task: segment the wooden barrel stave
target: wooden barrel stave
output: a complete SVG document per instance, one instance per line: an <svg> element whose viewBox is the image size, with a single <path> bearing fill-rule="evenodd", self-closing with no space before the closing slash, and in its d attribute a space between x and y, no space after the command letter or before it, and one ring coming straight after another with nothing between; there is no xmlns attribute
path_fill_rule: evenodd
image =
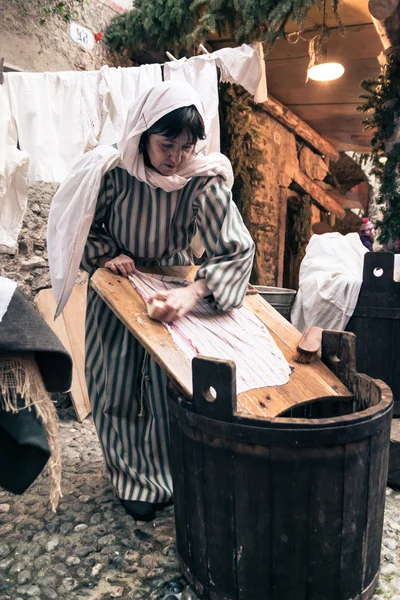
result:
<svg viewBox="0 0 400 600"><path fill-rule="evenodd" d="M390 421L387 417L387 422L378 435L338 446L299 448L247 444L210 436L182 423L183 441L181 452L185 459L184 477L185 503L178 503L176 518L184 525L187 538L183 553L178 545L179 554L185 565L204 586L206 592L237 600L280 599L333 600L357 598L369 587L379 568L385 489L384 473L387 468L387 446Z"/></svg>
<svg viewBox="0 0 400 600"><path fill-rule="evenodd" d="M384 384L358 374L341 363L341 351L352 360L353 337L349 334L332 334L328 355L354 396L353 409L360 412L337 417L320 419L277 418L273 420L241 418L224 407L212 407L212 419L207 415L209 402L191 403L170 390L169 399L172 447L171 458L174 481L178 552L183 571L204 599L210 600L366 600L372 596L379 569L390 430L393 403L390 392ZM212 374L213 365L211 361L208 370L202 365L202 372ZM235 402L226 394L225 400L234 410ZM223 415L221 421L214 415Z"/></svg>

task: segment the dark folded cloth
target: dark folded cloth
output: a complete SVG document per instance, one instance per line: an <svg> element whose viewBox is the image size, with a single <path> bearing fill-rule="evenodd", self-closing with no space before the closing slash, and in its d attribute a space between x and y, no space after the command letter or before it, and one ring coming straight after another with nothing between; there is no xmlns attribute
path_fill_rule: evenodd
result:
<svg viewBox="0 0 400 600"><path fill-rule="evenodd" d="M0 411L0 462L0 487L16 494L22 494L33 482L41 472L50 458L50 451L45 428L41 420L37 418L35 410L24 409L16 413ZM17 403L23 405L23 401Z"/></svg>
<svg viewBox="0 0 400 600"><path fill-rule="evenodd" d="M40 370L44 384L48 392L60 392L69 390L72 377L72 359L59 340L43 318L33 306L23 292L17 288L11 300L9 307L0 324L0 355L17 355L33 353Z"/></svg>
<svg viewBox="0 0 400 600"><path fill-rule="evenodd" d="M7 311L0 324L0 355L3 365L8 365L7 360L26 356L33 357L33 365L38 377L42 379L44 387L49 392L61 392L69 389L72 377L72 360L57 337L21 290L17 288L12 298ZM35 398L23 398L18 392L16 405L19 412L13 412L4 408L10 408L8 380L6 376L7 369L3 366L0 397L0 487L17 494L23 493L43 470L51 455L48 439L49 422L45 428L42 419L38 417L35 407ZM57 433L56 414L49 398L47 398L51 410L46 413L55 413L52 419L53 427ZM34 402L30 409L26 408L30 401ZM43 414L43 405L39 406Z"/></svg>

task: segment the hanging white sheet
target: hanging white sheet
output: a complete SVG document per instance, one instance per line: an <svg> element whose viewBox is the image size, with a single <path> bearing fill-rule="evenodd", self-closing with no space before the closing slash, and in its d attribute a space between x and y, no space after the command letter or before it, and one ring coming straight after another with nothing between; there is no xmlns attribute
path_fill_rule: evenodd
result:
<svg viewBox="0 0 400 600"><path fill-rule="evenodd" d="M99 142L101 144L107 144L111 145L117 142L122 132L129 110L138 98L149 89L162 81L162 73L160 64L153 64L151 65L143 65L139 67L117 68L105 66L101 68L100 72L101 76L101 81L99 90L104 114L103 119L103 126Z"/></svg>
<svg viewBox="0 0 400 600"><path fill-rule="evenodd" d="M337 232L320 235L313 235L307 247L305 256L301 264L299 279L299 289L291 313L291 320L293 325L302 332L307 328L314 325L325 329L344 330L354 311L362 285L364 256L368 251L361 242L358 233L352 233L344 236Z"/></svg>
<svg viewBox="0 0 400 600"><path fill-rule="evenodd" d="M214 309L204 300L199 300L194 310L183 317L171 323L164 323L171 334L174 341L189 362L196 355L235 361L237 373L237 393L241 393L253 389L270 386L282 385L288 382L291 371L290 366L272 338L267 328L252 312L245 308L235 309L227 313L222 313ZM155 291L162 291L188 284L185 281L166 276L152 276L136 271L129 279L144 301Z"/></svg>
<svg viewBox="0 0 400 600"><path fill-rule="evenodd" d="M27 188L27 181L29 162L29 157L27 153L18 150L16 128L11 113L8 90L4 84L0 88L0 245L5 247L11 253L16 252L17 241L27 204L28 193Z"/></svg>
<svg viewBox="0 0 400 600"><path fill-rule="evenodd" d="M254 98L255 102L260 103L267 101L268 97L267 90L265 63L262 44L259 41L251 45L245 44L235 48L224 48L208 55L214 59L221 72L221 79L223 82L236 83L242 85Z"/></svg>
<svg viewBox="0 0 400 600"><path fill-rule="evenodd" d="M87 148L96 144L96 136L99 130L98 72L60 72L58 73L8 73L5 78L5 85L9 88L11 109L16 124L19 144L21 149L29 154L31 158L29 173L29 181L61 182L66 176L72 164Z"/></svg>

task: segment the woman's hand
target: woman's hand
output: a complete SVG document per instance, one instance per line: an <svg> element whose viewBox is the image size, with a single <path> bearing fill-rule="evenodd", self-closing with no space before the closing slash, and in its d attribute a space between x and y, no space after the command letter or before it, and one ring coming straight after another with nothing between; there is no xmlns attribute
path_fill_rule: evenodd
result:
<svg viewBox="0 0 400 600"><path fill-rule="evenodd" d="M132 258L123 254L121 254L116 257L108 260L104 263L104 267L110 269L113 273L117 274L121 274L122 276L127 277L132 274L135 268L135 264Z"/></svg>
<svg viewBox="0 0 400 600"><path fill-rule="evenodd" d="M157 309L157 319L166 322L171 322L185 315L193 309L199 297L196 289L192 289L192 285L186 287L154 293L148 298L148 304L155 300L164 302L164 306Z"/></svg>

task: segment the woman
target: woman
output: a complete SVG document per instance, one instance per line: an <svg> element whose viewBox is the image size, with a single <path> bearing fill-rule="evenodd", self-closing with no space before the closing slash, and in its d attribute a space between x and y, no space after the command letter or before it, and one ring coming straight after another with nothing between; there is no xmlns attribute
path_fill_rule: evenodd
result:
<svg viewBox="0 0 400 600"><path fill-rule="evenodd" d="M201 241L207 257L198 270L196 281L187 287L166 292L163 319L169 322L184 315L193 308L198 298L206 297L223 311L241 306L244 297L252 265L254 245L231 197L230 186L232 182L230 162L219 153L206 156L197 153L196 145L205 138L204 117L201 100L191 86L169 82L158 85L145 95L128 117L120 145L120 161L118 166L107 171L102 179L93 219L82 258L82 267L92 274L96 268L104 266L126 277L137 266L193 265L192 246ZM172 486L168 460L168 421L166 395L166 375L94 291L89 286L86 328L86 374L93 415L111 480L126 510L135 518L150 519L156 510L172 500Z"/></svg>

